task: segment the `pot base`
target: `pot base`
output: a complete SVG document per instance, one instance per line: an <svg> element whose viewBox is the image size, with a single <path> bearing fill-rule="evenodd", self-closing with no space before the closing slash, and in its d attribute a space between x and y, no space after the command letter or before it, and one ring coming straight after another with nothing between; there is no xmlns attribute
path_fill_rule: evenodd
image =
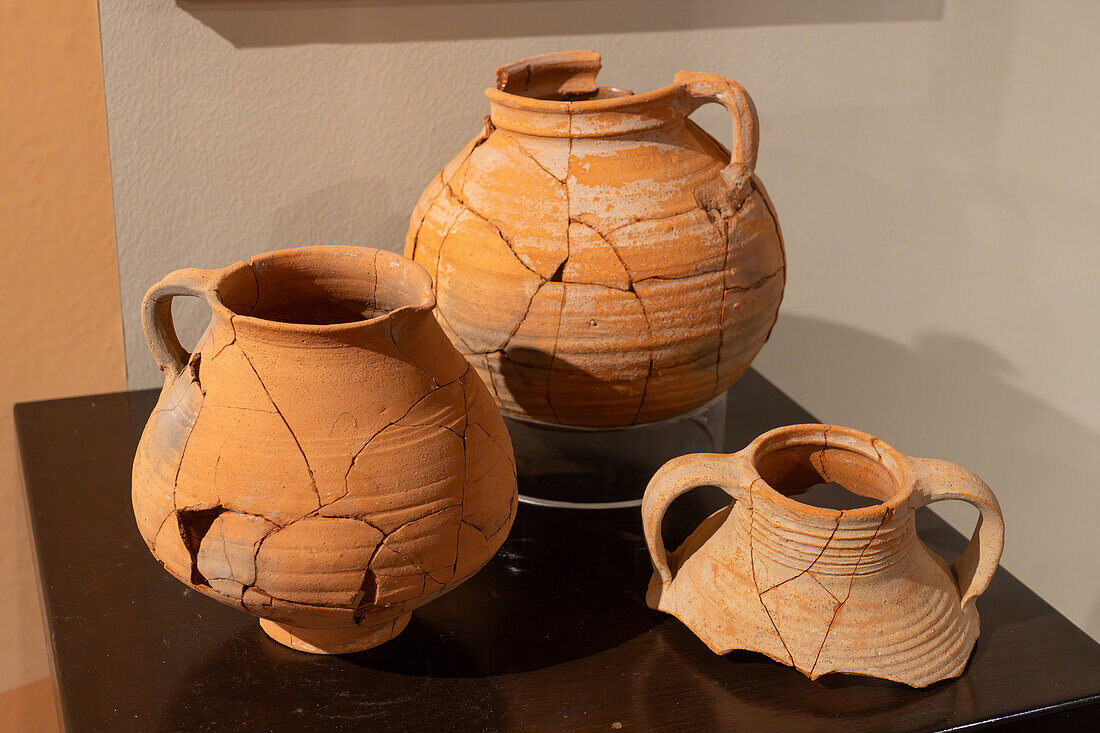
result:
<svg viewBox="0 0 1100 733"><path fill-rule="evenodd" d="M392 621L369 627L308 629L282 624L266 619L260 619L260 627L270 638L283 645L299 651L316 654L343 654L363 651L380 645L392 639L402 632L410 621L411 614L403 614Z"/></svg>

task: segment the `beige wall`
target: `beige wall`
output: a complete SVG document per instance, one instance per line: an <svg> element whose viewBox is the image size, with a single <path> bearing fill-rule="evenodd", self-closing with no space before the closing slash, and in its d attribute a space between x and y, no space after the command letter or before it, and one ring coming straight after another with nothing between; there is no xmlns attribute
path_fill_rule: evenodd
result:
<svg viewBox="0 0 1100 733"><path fill-rule="evenodd" d="M411 205L430 177L478 128L487 109L481 93L499 63L544 50L591 46L605 53L604 81L641 90L665 84L679 68L724 72L741 81L756 98L763 129L759 168L781 215L790 263L788 295L779 323L757 366L824 420L868 429L907 452L957 460L982 474L1001 496L1009 528L1005 564L1096 637L1100 635L1100 600L1093 529L1100 472L1100 387L1096 381L1100 205L1096 29L1100 24L1100 4L1094 2L776 1L407 2L185 2L102 0L102 29L130 385L155 386L159 375L141 340L137 309L143 289L171 268L222 265L260 250L309 243L359 243L399 249ZM721 110L706 110L698 117L724 139L730 137ZM953 508L946 514L961 526L973 516ZM189 333L196 334L200 308L191 309Z"/></svg>
<svg viewBox="0 0 1100 733"><path fill-rule="evenodd" d="M11 415L13 402L125 389L125 375L97 18L95 0L0 0L0 225L0 271L5 276L0 303L0 338L5 354L0 363L0 650L0 691L20 689L0 696L0 730L38 730L55 726L48 707L48 684L25 684L49 674L46 657Z"/></svg>

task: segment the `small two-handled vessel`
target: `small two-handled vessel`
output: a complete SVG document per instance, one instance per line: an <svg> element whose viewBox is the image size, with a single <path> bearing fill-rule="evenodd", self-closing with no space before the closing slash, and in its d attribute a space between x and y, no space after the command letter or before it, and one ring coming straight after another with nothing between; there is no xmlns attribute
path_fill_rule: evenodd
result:
<svg viewBox="0 0 1100 733"><path fill-rule="evenodd" d="M919 687L962 674L980 629L975 600L990 583L1003 549L1004 523L995 495L974 473L945 461L909 457L870 435L843 427L811 424L786 426L766 433L733 455L699 454L673 459L658 471L646 489L642 509L645 534L655 571L647 593L648 606L677 616L717 654L739 649L760 652L815 678L833 671L880 677ZM969 502L980 510L978 525L966 551L950 566L916 536L915 509L946 498ZM661 522L668 505L679 495L702 484L722 487L735 501L704 521L674 554L668 555L661 541ZM806 505L788 497L822 482L836 482L852 492L879 501L875 505L843 511Z"/></svg>

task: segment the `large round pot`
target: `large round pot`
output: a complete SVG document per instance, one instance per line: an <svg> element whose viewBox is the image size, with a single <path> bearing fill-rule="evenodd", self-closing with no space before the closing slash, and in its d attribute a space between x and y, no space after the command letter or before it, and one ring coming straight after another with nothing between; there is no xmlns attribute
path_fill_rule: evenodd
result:
<svg viewBox="0 0 1100 733"><path fill-rule="evenodd" d="M513 452L501 416L480 379L447 340L431 313L435 302L428 273L402 256L364 247L314 247L271 252L220 270L178 270L150 289L142 305L146 340L166 376L163 391L141 438L133 468L133 503L139 530L155 557L178 579L204 594L260 617L263 629L277 641L300 650L323 653L358 651L390 639L404 628L412 611L472 576L499 549L513 521L517 498ZM214 312L208 328L191 355L180 346L172 326L171 300L180 294L204 298Z"/></svg>
<svg viewBox="0 0 1100 733"><path fill-rule="evenodd" d="M564 52L526 59L498 70L498 87L487 90L491 110L483 129L429 185L413 212L405 253L425 267L436 281L441 326L486 381L506 416L572 426L624 426L669 418L704 404L738 379L767 339L776 317L785 282L784 251L775 212L754 170L758 141L756 112L743 87L717 74L680 72L672 85L641 95L595 85L600 56L591 52ZM687 118L692 111L711 101L727 106L733 122L733 155Z"/></svg>

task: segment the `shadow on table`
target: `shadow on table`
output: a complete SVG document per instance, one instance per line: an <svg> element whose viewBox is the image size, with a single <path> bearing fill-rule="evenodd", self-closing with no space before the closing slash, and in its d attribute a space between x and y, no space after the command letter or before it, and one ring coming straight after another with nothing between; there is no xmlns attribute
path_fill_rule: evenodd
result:
<svg viewBox="0 0 1100 733"><path fill-rule="evenodd" d="M394 642L346 658L349 662L372 669L408 675L443 677L488 677L540 669L596 654L617 646L647 631L662 619L644 606L643 593L651 568L640 530L640 518L635 510L577 512L521 505L511 535L494 559L479 574L434 603L415 613L409 627Z"/></svg>
<svg viewBox="0 0 1100 733"><path fill-rule="evenodd" d="M831 674L812 681L793 669L754 652L736 651L723 656L683 652L692 640L664 638L658 641L664 651L652 658L675 657L675 664L688 672L679 685L701 691L695 698L706 701L696 714L700 724L721 719L721 712L733 706L743 711L764 729L778 729L805 724L807 715L823 722L850 721L860 730L915 729L932 726L951 715L972 716L977 707L974 691L966 677L918 690L884 680L850 675ZM665 688L658 668L638 676L645 682L636 695L640 701L667 699L671 692Z"/></svg>
<svg viewBox="0 0 1100 733"><path fill-rule="evenodd" d="M409 676L384 670L357 669L354 656L338 657L305 654L285 648L266 637L257 625L252 625L226 638L180 680L174 698L161 712L156 731L240 731L256 729L257 720L281 722L270 730L362 730L366 726L391 726L396 718L406 730L428 730L440 724L440 708L460 704L468 718L508 707L494 685L471 683L455 686L453 699L443 704L432 698L439 695L430 677ZM444 656L455 649L432 650Z"/></svg>

